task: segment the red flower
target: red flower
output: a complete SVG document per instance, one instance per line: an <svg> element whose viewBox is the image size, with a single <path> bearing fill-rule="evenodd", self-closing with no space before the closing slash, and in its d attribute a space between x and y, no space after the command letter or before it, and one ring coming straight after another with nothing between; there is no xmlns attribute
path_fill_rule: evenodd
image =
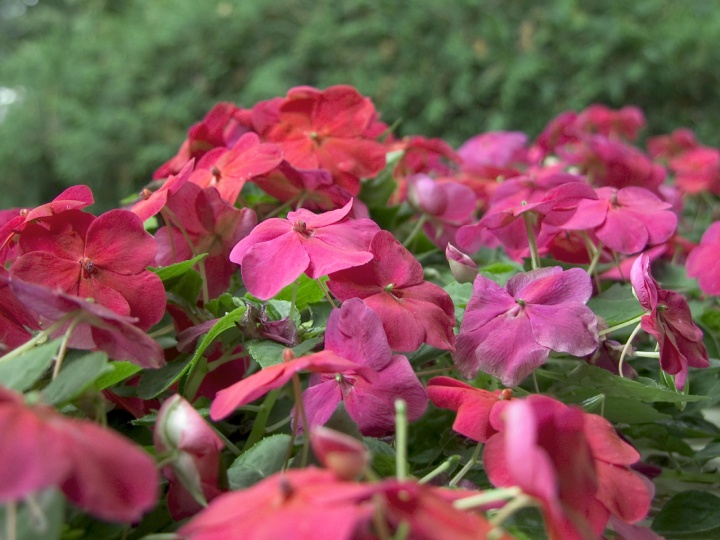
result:
<svg viewBox="0 0 720 540"><path fill-rule="evenodd" d="M52 486L57 486L70 501L85 511L99 518L111 521L129 522L138 521L144 513L152 508L156 501L159 476L153 459L141 449L118 434L86 420L70 419L43 405L27 406L20 395L0 386L0 432L7 443L0 445L0 503L17 500Z"/></svg>
<svg viewBox="0 0 720 540"><path fill-rule="evenodd" d="M333 294L341 300L360 298L380 316L391 349L397 351L414 351L423 343L446 350L454 350L454 338L453 329L455 325L454 306L448 294L438 286L424 280L423 268L410 252L388 231L380 231L373 237L370 247L372 260L361 266L332 273L328 285Z"/></svg>
<svg viewBox="0 0 720 540"><path fill-rule="evenodd" d="M699 283L700 288L705 294L718 296L720 293L720 259L717 254L720 253L720 221L716 221L706 230L702 237L700 244L694 248L688 257L686 264L687 274L691 277L697 278Z"/></svg>
<svg viewBox="0 0 720 540"><path fill-rule="evenodd" d="M138 327L146 330L161 319L165 310L165 291L160 279L145 268L153 261L157 248L154 239L143 228L142 221L128 210L113 210L98 217L76 210L69 210L40 225L32 222L26 226L20 237L20 255L11 268L11 274L23 280L52 287L72 295L89 298L123 316L138 317Z"/></svg>

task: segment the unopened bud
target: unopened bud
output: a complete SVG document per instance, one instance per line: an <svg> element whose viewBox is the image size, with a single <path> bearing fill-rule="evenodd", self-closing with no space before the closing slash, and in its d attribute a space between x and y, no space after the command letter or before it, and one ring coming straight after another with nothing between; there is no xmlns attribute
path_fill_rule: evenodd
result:
<svg viewBox="0 0 720 540"><path fill-rule="evenodd" d="M477 264L467 255L463 253L449 243L446 248L446 255L450 268L451 272L456 280L460 283L472 283L475 279L477 275Z"/></svg>

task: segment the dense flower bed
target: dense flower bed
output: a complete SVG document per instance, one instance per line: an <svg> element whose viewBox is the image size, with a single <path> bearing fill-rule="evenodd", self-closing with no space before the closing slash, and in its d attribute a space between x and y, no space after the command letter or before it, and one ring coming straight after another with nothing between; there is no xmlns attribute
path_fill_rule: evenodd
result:
<svg viewBox="0 0 720 540"><path fill-rule="evenodd" d="M0 433L0 498L4 537L185 538L438 538L655 538L682 533L709 534L720 522L717 497L705 488L720 480L711 461L720 455L720 429L703 415L720 397L718 354L720 271L716 198L720 193L720 151L702 146L688 129L649 139L646 152L636 144L645 116L635 106L613 111L599 104L554 118L534 142L521 132L480 133L454 151L445 141L417 136L396 138L368 98L346 85L321 90L303 86L247 109L223 102L213 108L137 197L98 217L87 211L94 194L79 184L37 208L0 211Z"/></svg>

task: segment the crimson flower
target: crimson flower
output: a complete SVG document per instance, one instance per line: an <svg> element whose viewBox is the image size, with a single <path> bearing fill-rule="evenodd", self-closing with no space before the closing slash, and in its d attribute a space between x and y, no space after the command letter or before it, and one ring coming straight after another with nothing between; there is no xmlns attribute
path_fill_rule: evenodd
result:
<svg viewBox="0 0 720 540"><path fill-rule="evenodd" d="M691 277L697 278L700 288L705 294L718 296L720 293L720 258L717 257L720 250L720 221L716 221L706 230L702 237L700 244L694 248L688 257L686 263L687 274Z"/></svg>
<svg viewBox="0 0 720 540"><path fill-rule="evenodd" d="M145 331L161 319L165 310L165 292L160 278L145 268L153 261L157 248L154 238L144 230L142 222L135 214L126 210L112 210L98 217L76 210L68 210L41 224L28 223L20 236L20 255L10 269L11 275L30 282L39 283L72 295L89 298L123 316L137 317L139 327Z"/></svg>
<svg viewBox="0 0 720 540"><path fill-rule="evenodd" d="M140 192L140 199L128 209L138 216L143 222L160 212L165 206L169 198L177 192L188 181L194 165L194 160L190 160L178 173L167 178L157 190L153 192L146 188Z"/></svg>
<svg viewBox="0 0 720 540"><path fill-rule="evenodd" d="M19 300L15 296L9 286L9 280L7 271L0 265L0 354L3 354L21 345L30 339L32 336L27 328L36 329L38 326L36 318L32 316Z"/></svg>
<svg viewBox="0 0 720 540"><path fill-rule="evenodd" d="M495 180L499 177L508 178L517 176L524 167L528 164L527 135L521 132L501 131L494 131L477 135L463 143L459 149L458 154L462 160L462 170L471 175Z"/></svg>
<svg viewBox="0 0 720 540"><path fill-rule="evenodd" d="M656 195L645 188L631 186L623 188L604 187L596 189L598 200L587 199L579 201L576 214L559 227L568 230L591 230L604 245L620 253L630 254L642 251L646 246L660 244L668 240L675 231L677 224L677 215L671 210L672 204L663 201Z"/></svg>
<svg viewBox="0 0 720 540"><path fill-rule="evenodd" d="M406 248L388 231L380 231L373 237L370 247L372 260L366 264L331 274L328 287L336 297L343 301L353 298L360 298L380 316L391 349L397 351L415 351L423 342L441 349L450 350L454 349L454 306L448 294L435 284L425 281L422 266Z"/></svg>
<svg viewBox="0 0 720 540"><path fill-rule="evenodd" d="M351 86L339 85L330 87L323 91L306 86L291 89L284 100L274 100L271 107L261 107L262 114L253 114L253 125L263 141L275 143L282 148L285 160L298 169L325 169L333 175L335 182L355 196L359 193L361 178L373 177L385 167L385 146L373 139L377 113L370 99L361 95Z"/></svg>
<svg viewBox="0 0 720 540"><path fill-rule="evenodd" d="M515 276L503 287L479 274L475 281L472 295L464 315L453 356L456 365L465 378L472 378L481 370L501 379L506 386L516 386L535 369L544 363L551 350L582 356L592 353L598 346L597 318L585 304L593 292L590 277L584 270L576 268L565 271L558 267L535 270Z"/></svg>
<svg viewBox="0 0 720 540"><path fill-rule="evenodd" d="M0 503L18 500L52 486L57 486L69 500L83 510L101 519L122 522L137 522L144 513L152 508L156 501L159 476L153 459L139 447L116 433L88 421L64 417L51 408L40 404L26 405L21 395L0 386L0 430L5 441L12 441L0 446Z"/></svg>
<svg viewBox="0 0 720 540"><path fill-rule="evenodd" d="M704 344L702 331L694 324L688 303L680 293L661 289L649 272L650 258L644 253L633 263L630 274L631 282L640 303L649 313L643 316L641 320L642 329L653 336L658 342L660 354L660 367L667 373L675 376L675 385L680 390L684 388L689 367L705 368L709 366L708 354Z"/></svg>
<svg viewBox="0 0 720 540"><path fill-rule="evenodd" d="M406 357L392 354L379 317L359 299L350 299L330 314L325 335L325 353L332 353L351 362L351 365L334 373L325 372L312 375L308 387L303 394L303 401L309 426L325 424L340 401L344 402L348 414L356 422L361 433L368 436L385 436L393 432L395 415L394 404L396 399L406 400L408 421L414 421L423 415L427 406L427 395ZM370 380L363 379L357 368L362 366L366 366L378 374Z"/></svg>
<svg viewBox="0 0 720 540"><path fill-rule="evenodd" d="M649 155L654 159L671 159L687 151L698 147L699 145L693 132L687 128L678 128L670 134L657 136L648 138L646 145Z"/></svg>
<svg viewBox="0 0 720 540"><path fill-rule="evenodd" d="M374 257L368 250L372 237L380 228L371 220L366 218L354 220L346 219L352 207L352 199L344 207L318 215L302 208L288 214L287 219L272 218L262 222L246 237L237 244L230 254L230 260L242 266L242 274L245 285L251 294L263 300L271 298L283 288L293 282L304 272L311 278L316 279L333 272L366 263ZM283 264L276 263L283 260Z"/></svg>

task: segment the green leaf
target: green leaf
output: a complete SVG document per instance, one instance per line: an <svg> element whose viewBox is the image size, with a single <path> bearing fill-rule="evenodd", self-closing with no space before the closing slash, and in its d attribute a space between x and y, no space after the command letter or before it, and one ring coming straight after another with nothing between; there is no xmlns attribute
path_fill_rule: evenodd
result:
<svg viewBox="0 0 720 540"><path fill-rule="evenodd" d="M149 267L149 270L155 273L164 282L180 277L191 269L196 264L207 256L207 253L203 253L189 260L176 263L168 266L156 268Z"/></svg>
<svg viewBox="0 0 720 540"><path fill-rule="evenodd" d="M137 387L137 396L142 399L150 399L155 397L169 388L174 382L178 380L188 367L190 363L190 358L183 361L174 361L167 364L159 369L146 371L142 376Z"/></svg>
<svg viewBox="0 0 720 540"><path fill-rule="evenodd" d="M267 339L262 341L254 341L248 345L248 352L257 363L264 369L282 362L282 356L283 352L287 347L279 343ZM323 340L319 337L315 337L304 341L292 349L293 353L295 357L300 357L306 354Z"/></svg>
<svg viewBox="0 0 720 540"><path fill-rule="evenodd" d="M302 312L309 305L321 302L325 298L324 293L317 281L302 273L297 281L297 290L295 300L295 305L298 312ZM273 299L292 302L293 290L296 286L294 282L280 291Z"/></svg>
<svg viewBox="0 0 720 540"><path fill-rule="evenodd" d="M711 441L701 450L696 453L693 457L694 460L701 464L703 464L712 459L720 457L720 441Z"/></svg>
<svg viewBox="0 0 720 540"><path fill-rule="evenodd" d="M478 268L478 273L489 279L490 279L503 286L507 283L508 280L518 273L523 271L523 269L518 263L506 262L497 262Z"/></svg>
<svg viewBox="0 0 720 540"><path fill-rule="evenodd" d="M536 370L537 376L547 378L584 388L592 389L594 393L602 393L609 397L614 396L623 397L645 402L669 402L674 403L686 401L688 402L706 400L707 396L688 395L678 394L671 390L658 386L652 379L639 378L635 381L617 376L603 369L582 362L569 373L561 373L542 369Z"/></svg>
<svg viewBox="0 0 720 540"><path fill-rule="evenodd" d="M113 368L109 365L107 355L102 352L93 352L72 360L67 359L58 376L43 391L44 400L49 404L58 405L70 401L82 393L104 374L110 372Z"/></svg>
<svg viewBox="0 0 720 540"><path fill-rule="evenodd" d="M139 372L142 368L139 366L130 362L124 361L116 361L109 363L112 370L101 376L95 381L95 385L98 390L101 390L112 386L126 379Z"/></svg>
<svg viewBox="0 0 720 540"><path fill-rule="evenodd" d="M6 361L0 360L0 384L8 388L23 392L32 386L43 374L51 364L53 359L59 348L61 340L58 339L32 349L26 353Z"/></svg>
<svg viewBox="0 0 720 540"><path fill-rule="evenodd" d="M642 315L645 311L637 300L633 295L631 285L627 284L613 284L610 288L588 301L587 306L599 317L603 318L609 327L615 326L622 323Z"/></svg>
<svg viewBox="0 0 720 540"><path fill-rule="evenodd" d="M235 490L249 487L278 471L284 467L288 452L291 437L285 433L264 438L236 459L228 469L227 473L230 489Z"/></svg>
<svg viewBox="0 0 720 540"><path fill-rule="evenodd" d="M654 531L660 534L670 534L674 533L689 534L695 534L710 531L720 526L720 498L706 491L693 491L681 492L670 499L656 516L651 527Z"/></svg>
<svg viewBox="0 0 720 540"><path fill-rule="evenodd" d="M32 508L26 503L19 503L15 519L16 525L16 540L54 540L59 539L63 530L65 499L59 491L53 488L34 494ZM7 529L7 505L0 505L0 532L4 535Z"/></svg>
<svg viewBox="0 0 720 540"><path fill-rule="evenodd" d="M168 280L165 285L169 300L173 300L172 296L175 295L186 301L191 305L195 305L199 296L202 286L203 280L195 269L191 269L176 279Z"/></svg>

